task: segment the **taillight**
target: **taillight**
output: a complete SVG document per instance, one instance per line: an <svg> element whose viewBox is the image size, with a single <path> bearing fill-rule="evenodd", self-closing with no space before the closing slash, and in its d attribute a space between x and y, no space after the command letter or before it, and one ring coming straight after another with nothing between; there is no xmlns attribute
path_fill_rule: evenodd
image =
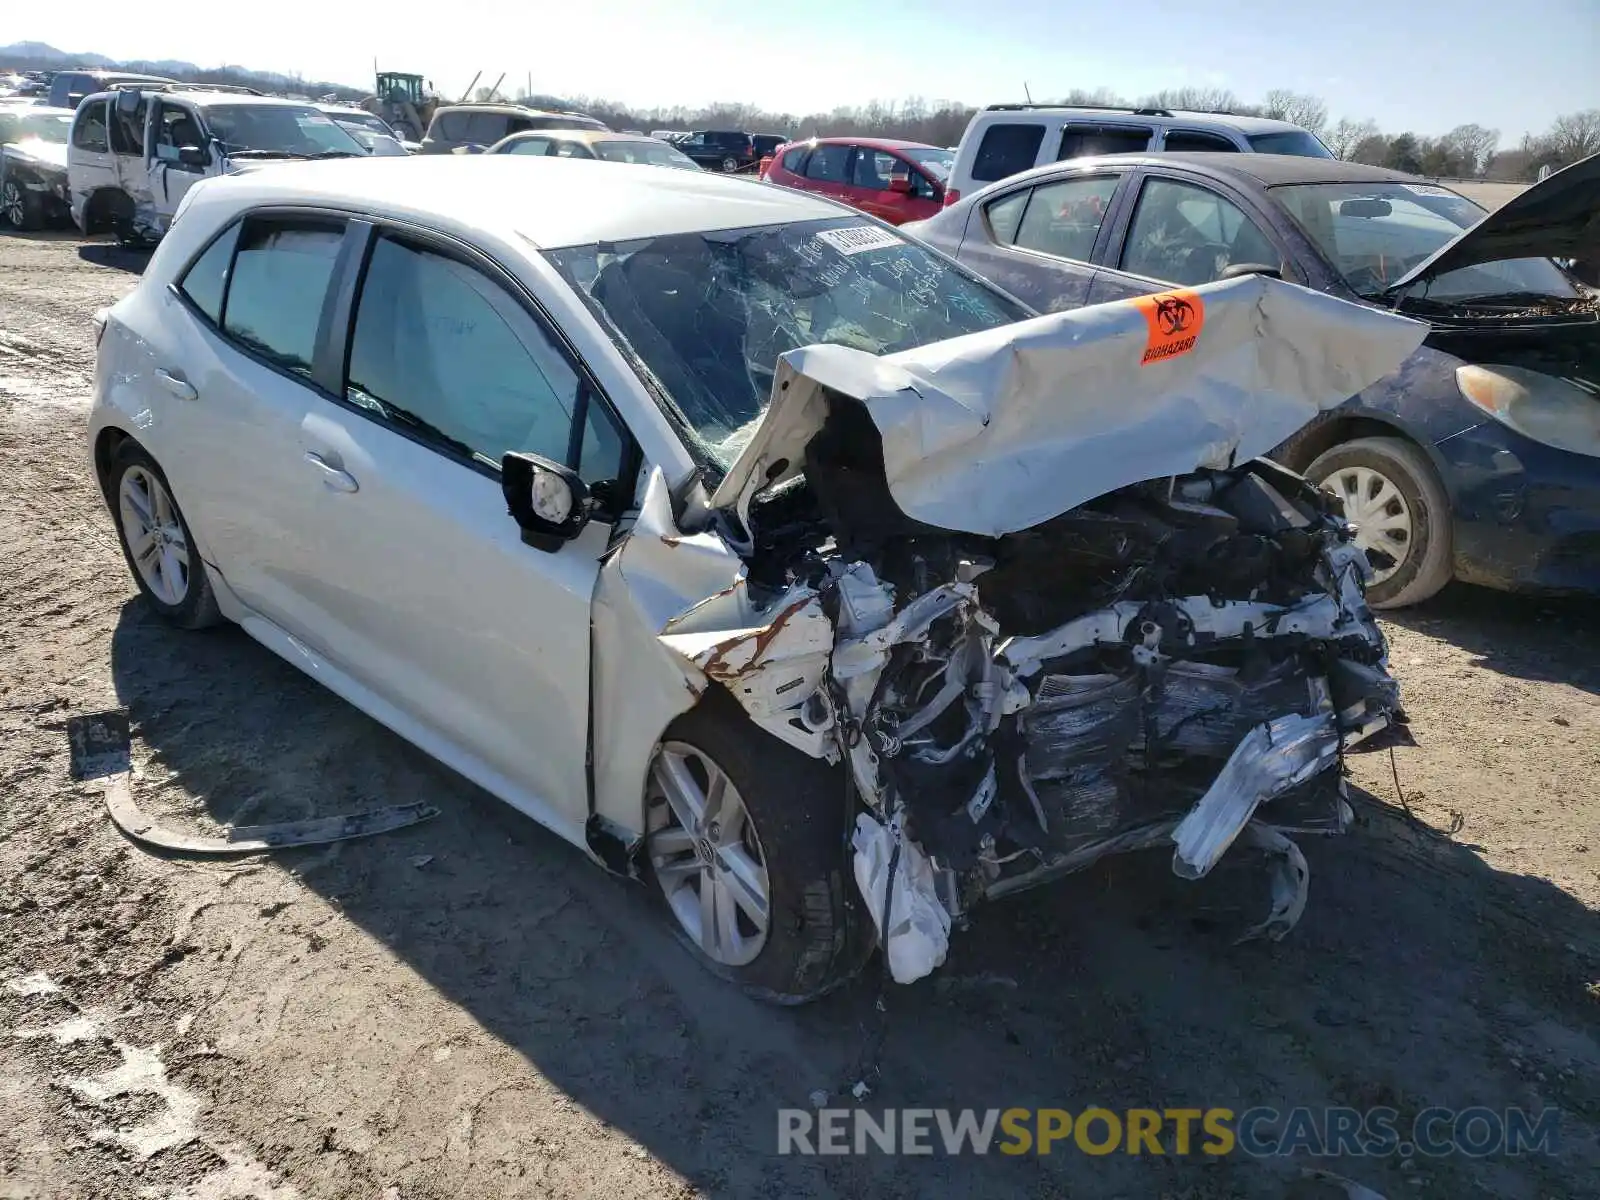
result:
<svg viewBox="0 0 1600 1200"><path fill-rule="evenodd" d="M961 193L959 189L947 189L944 194L943 207L950 207L961 200Z"/></svg>

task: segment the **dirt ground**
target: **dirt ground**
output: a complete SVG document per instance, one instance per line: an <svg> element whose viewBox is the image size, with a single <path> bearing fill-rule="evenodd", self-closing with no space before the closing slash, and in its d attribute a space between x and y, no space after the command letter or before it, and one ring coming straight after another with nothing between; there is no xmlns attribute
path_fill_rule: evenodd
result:
<svg viewBox="0 0 1600 1200"><path fill-rule="evenodd" d="M1313 878L1306 917L1282 944L1232 944L1267 901L1260 861L1241 851L1200 886L1176 880L1163 853L1124 859L977 914L937 977L903 989L868 978L819 1004L787 1011L750 1002L700 970L670 938L644 888L608 877L564 844L440 767L233 629L186 636L159 625L138 602L84 461L83 433L92 371L92 312L133 287L140 259L69 237L0 238L0 1115L0 1197L298 1198L955 1196L1270 1197L1317 1194L1303 1169L1319 1165L1394 1197L1600 1196L1600 621L1594 604L1533 601L1459 588L1385 623L1418 743L1394 762L1414 819L1400 812L1387 754L1352 759L1359 823L1348 838L1304 843ZM1522 1158L1091 1157L1069 1147L1045 1157L778 1157L777 1109L848 1100L849 1084L877 1070L867 1107L1350 1107L1561 1108L1560 1155ZM241 861L203 863L145 854L109 826L97 788L69 779L66 718L121 705L131 710L140 803L208 821L259 822L425 799L443 810L436 820L389 836Z"/></svg>

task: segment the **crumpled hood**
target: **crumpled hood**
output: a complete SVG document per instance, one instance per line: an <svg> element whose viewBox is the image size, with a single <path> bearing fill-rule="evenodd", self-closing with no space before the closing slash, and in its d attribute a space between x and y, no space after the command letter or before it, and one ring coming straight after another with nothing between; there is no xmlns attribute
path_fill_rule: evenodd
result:
<svg viewBox="0 0 1600 1200"><path fill-rule="evenodd" d="M1389 293L1450 271L1482 263L1530 257L1559 257L1590 261L1600 258L1600 153L1550 175L1454 238L1387 288Z"/></svg>
<svg viewBox="0 0 1600 1200"><path fill-rule="evenodd" d="M759 427L710 500L714 508L743 507L756 491L802 473L805 447L828 416L827 388L863 402L882 436L887 484L896 503L910 518L949 530L996 536L1028 528L1131 483L1245 462L1275 447L1311 420L1394 370L1424 340L1426 325L1261 276L1250 276L1200 287L1058 313L881 357L843 346L817 345L791 351L780 358L771 403Z"/></svg>
<svg viewBox="0 0 1600 1200"><path fill-rule="evenodd" d="M45 165L62 172L67 170L68 146L64 143L56 143L37 138L30 138L24 141L4 144L3 151L6 156Z"/></svg>

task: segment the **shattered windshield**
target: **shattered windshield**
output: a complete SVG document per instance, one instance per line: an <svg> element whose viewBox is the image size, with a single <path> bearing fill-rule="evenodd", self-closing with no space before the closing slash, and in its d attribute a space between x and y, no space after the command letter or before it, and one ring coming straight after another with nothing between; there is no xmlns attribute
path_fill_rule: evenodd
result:
<svg viewBox="0 0 1600 1200"><path fill-rule="evenodd" d="M595 310L603 325L663 396L703 458L720 471L727 469L751 436L766 407L778 357L789 350L816 343L840 344L882 355L1013 322L1032 314L941 258L884 228L850 216L734 230L669 235L625 243L586 245L547 252L558 270Z"/></svg>
<svg viewBox="0 0 1600 1200"><path fill-rule="evenodd" d="M15 143L34 139L57 144L66 144L74 117L70 114L11 112L0 111L0 143Z"/></svg>
<svg viewBox="0 0 1600 1200"><path fill-rule="evenodd" d="M1430 184L1394 182L1300 185L1271 188L1271 194L1294 218L1356 293L1376 300L1389 285L1486 216L1484 209L1448 189ZM1445 272L1417 286L1414 295L1434 301L1463 301L1479 297L1524 294L1531 298L1571 298L1579 295L1569 279L1547 258L1524 258L1484 263Z"/></svg>
<svg viewBox="0 0 1600 1200"><path fill-rule="evenodd" d="M271 104L209 105L205 110L205 119L211 133L231 158L254 154L304 157L365 156L366 148L327 115L314 108Z"/></svg>

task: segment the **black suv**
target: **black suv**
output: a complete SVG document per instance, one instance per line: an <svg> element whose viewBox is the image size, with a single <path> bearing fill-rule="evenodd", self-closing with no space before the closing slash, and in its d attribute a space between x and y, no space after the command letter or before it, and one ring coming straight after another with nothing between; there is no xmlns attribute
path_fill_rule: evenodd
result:
<svg viewBox="0 0 1600 1200"><path fill-rule="evenodd" d="M729 173L753 167L760 160L752 136L744 131L696 131L674 142L677 149L703 167Z"/></svg>

